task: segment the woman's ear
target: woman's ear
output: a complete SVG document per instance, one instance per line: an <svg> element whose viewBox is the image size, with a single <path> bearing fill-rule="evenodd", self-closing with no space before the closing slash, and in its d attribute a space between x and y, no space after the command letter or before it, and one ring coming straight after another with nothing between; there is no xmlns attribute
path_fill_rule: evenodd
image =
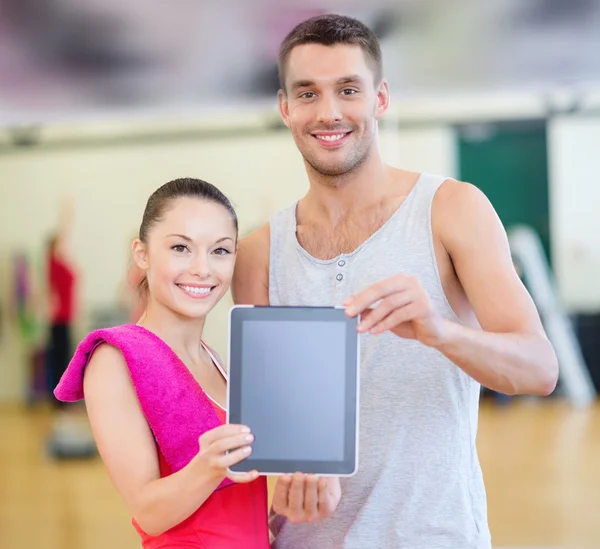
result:
<svg viewBox="0 0 600 549"><path fill-rule="evenodd" d="M149 267L148 262L146 246L141 240L137 239L133 243L132 248L132 252L133 258L137 266L143 271L147 271Z"/></svg>

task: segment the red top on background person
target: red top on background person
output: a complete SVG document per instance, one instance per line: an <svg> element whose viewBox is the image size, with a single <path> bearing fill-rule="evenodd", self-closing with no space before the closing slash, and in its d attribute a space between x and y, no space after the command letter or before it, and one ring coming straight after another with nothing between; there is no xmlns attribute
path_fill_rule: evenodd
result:
<svg viewBox="0 0 600 549"><path fill-rule="evenodd" d="M48 275L50 291L50 320L52 324L70 324L73 320L75 309L75 288L76 276L74 270L57 249L58 245L57 238L52 238L49 246L48 271Z"/></svg>

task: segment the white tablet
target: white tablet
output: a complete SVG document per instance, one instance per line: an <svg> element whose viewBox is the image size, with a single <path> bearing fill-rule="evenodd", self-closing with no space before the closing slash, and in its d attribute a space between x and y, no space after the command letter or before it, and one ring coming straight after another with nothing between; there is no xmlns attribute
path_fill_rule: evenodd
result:
<svg viewBox="0 0 600 549"><path fill-rule="evenodd" d="M233 473L257 470L264 475L300 472L322 475L351 476L356 472L358 465L359 375L359 341L357 326L359 319L347 317L343 308L327 307L270 307L234 306L230 312L228 405L227 423L248 425L255 438L250 456L230 469Z"/></svg>

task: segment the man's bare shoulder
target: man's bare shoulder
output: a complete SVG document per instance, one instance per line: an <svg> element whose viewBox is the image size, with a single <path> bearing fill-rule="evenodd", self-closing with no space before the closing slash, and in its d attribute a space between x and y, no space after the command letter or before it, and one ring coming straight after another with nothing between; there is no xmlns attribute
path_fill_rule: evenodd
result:
<svg viewBox="0 0 600 549"><path fill-rule="evenodd" d="M477 187L470 183L448 178L442 184L434 197L433 208L433 215L442 221L459 220L463 219L468 224L472 223L480 215L488 216L495 212L490 202L485 194Z"/></svg>
<svg viewBox="0 0 600 549"><path fill-rule="evenodd" d="M240 304L269 305L268 295L270 244L270 227L268 223L241 239L238 245L236 261L231 289L234 302Z"/></svg>
<svg viewBox="0 0 600 549"><path fill-rule="evenodd" d="M456 251L475 241L480 241L482 245L496 245L506 240L506 233L498 215L487 196L477 187L470 183L448 178L439 188L433 200L432 215L432 226L434 234L439 238L448 252Z"/></svg>
<svg viewBox="0 0 600 549"><path fill-rule="evenodd" d="M252 256L257 254L260 255L268 254L270 249L270 224L268 223L253 231L241 239L238 245L238 258L240 253L241 254Z"/></svg>

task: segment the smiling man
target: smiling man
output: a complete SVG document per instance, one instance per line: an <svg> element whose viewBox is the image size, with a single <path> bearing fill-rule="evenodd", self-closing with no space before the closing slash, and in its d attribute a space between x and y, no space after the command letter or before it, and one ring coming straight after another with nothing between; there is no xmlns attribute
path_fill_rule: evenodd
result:
<svg viewBox="0 0 600 549"><path fill-rule="evenodd" d="M240 243L233 285L234 301L262 305L344 305L349 316L361 314L361 369L360 454L358 474L342 481L306 478L299 474L279 479L273 501L276 549L468 549L490 549L491 541L487 521L485 488L475 446L480 385L508 394L525 393L547 395L553 391L557 378L557 361L533 303L514 268L505 232L488 199L474 186L441 176L400 170L384 164L379 147L378 122L389 107L389 89L382 73L381 51L375 34L356 19L328 14L302 22L285 38L280 50L280 112L303 157L310 184L308 193Z"/></svg>

